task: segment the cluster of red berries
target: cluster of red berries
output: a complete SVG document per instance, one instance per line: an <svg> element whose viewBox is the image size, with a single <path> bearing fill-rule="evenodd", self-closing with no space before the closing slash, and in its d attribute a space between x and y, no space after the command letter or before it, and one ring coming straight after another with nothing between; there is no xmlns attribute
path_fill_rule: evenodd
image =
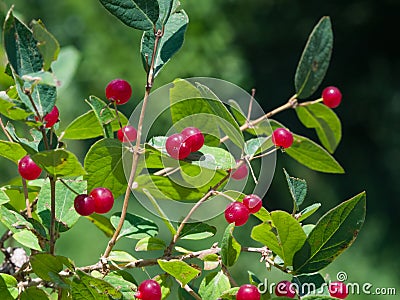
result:
<svg viewBox="0 0 400 300"><path fill-rule="evenodd" d="M262 205L262 199L258 196L254 194L251 194L244 197L243 202L236 201L229 204L228 205L225 210L225 218L228 223L235 223L235 226L241 226L246 223L248 219L250 214L256 213L261 209Z"/></svg>
<svg viewBox="0 0 400 300"><path fill-rule="evenodd" d="M187 127L180 132L182 133L177 133L173 134L167 138L165 146L167 152L172 158L179 159L184 159L189 156L190 153L198 151L204 144L204 137L202 133L198 128L194 127Z"/></svg>
<svg viewBox="0 0 400 300"><path fill-rule="evenodd" d="M83 216L87 216L93 213L103 214L109 212L113 206L114 202L114 197L112 193L109 189L103 187L99 187L92 190L89 195L85 194L81 194L77 196L74 200L74 207L77 213Z"/></svg>

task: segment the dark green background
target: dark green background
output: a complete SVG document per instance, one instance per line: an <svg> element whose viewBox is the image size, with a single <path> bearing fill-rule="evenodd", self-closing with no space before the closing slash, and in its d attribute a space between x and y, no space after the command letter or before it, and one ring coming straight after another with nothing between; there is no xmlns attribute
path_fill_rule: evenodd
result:
<svg viewBox="0 0 400 300"><path fill-rule="evenodd" d="M280 105L294 93L293 79L297 64L309 33L322 15L330 15L334 33L334 48L330 67L323 83L315 98L319 97L323 85L337 85L343 92L343 103L336 111L342 120L343 139L334 155L346 170L346 175L328 175L309 171L283 155L279 155L276 176L264 202L268 209L290 208L290 200L281 170L284 166L291 175L307 179L309 185L308 202L322 202L324 211L362 191L367 190L367 221L355 244L331 266L324 270L334 280L338 271L346 271L350 282L370 282L375 287L396 287L400 293L399 261L396 255L399 249L398 230L400 223L398 216L400 186L398 177L400 166L400 99L398 21L400 2L387 0L379 1L326 1L272 0L224 1L203 0L199 1L181 1L189 16L190 23L183 48L164 69L156 80L156 87L164 85L177 77L208 76L220 78L234 83L248 90L257 89L256 98L266 111ZM0 1L0 7L3 12L14 2L16 11L27 22L33 18L40 18L63 46L74 46L81 54L80 63L73 81L60 95L58 102L63 128L75 117L87 110L84 99L92 94L103 96L106 83L116 77L127 78L132 84L135 92L132 101L122 108L127 115L142 98L145 78L139 55L140 32L131 30L106 12L96 0L68 0L64 1L36 0ZM81 264L94 263L107 241L101 234L91 230L90 224L83 220L58 243L59 250ZM275 280L282 278L278 272L268 273L253 257L243 256L239 265L233 269L237 276L243 271L243 264L255 266L252 270L260 276ZM313 131L304 129L297 120L293 111L287 111L276 117L294 131L316 138ZM1 160L1 182L5 182L16 174L14 165ZM71 143L71 147L82 158L89 145L82 143ZM374 295L369 299L395 299L395 297ZM348 297L350 299L366 299L364 295ZM245 229L240 229L242 237L249 235ZM0 86L5 84L5 77L1 77ZM223 219L219 218L214 223L222 224ZM137 277L144 276L139 270ZM128 248L134 245L127 243Z"/></svg>

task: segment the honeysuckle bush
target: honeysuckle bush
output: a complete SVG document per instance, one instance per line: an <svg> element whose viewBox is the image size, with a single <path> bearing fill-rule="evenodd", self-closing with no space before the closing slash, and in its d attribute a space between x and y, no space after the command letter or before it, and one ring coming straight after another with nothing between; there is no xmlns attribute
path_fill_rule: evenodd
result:
<svg viewBox="0 0 400 300"><path fill-rule="evenodd" d="M285 299L280 292L241 289L229 271L243 252L250 252L254 256L248 263L248 284L258 287L261 276L267 279L270 268L275 268L292 276L292 282L297 288L285 296L298 299L335 299L331 296L346 297L345 293L329 293L322 271L353 243L364 222L366 209L366 194L362 192L330 209L314 224L307 221L324 203L317 203L304 207L303 203L307 192L307 183L283 169L292 200L292 211L268 211L264 206L250 214L247 207L249 202L242 190L248 180L259 185L255 164L264 158L287 155L314 171L341 174L344 170L332 155L341 140L341 123L332 108L340 103L337 89L324 90L322 97L314 97L328 69L333 43L333 36L329 17L322 17L311 32L298 64L294 80L294 95L281 105L253 118L254 91L248 98L248 108L231 99L222 99L217 91L200 79L172 79L162 96L173 124L171 133L166 136L144 136L148 105L157 100L152 91L154 81L165 65L182 46L189 19L177 0L99 0L101 5L126 25L126 30L143 30L142 38L137 44L143 59L145 85L141 104L130 119L117 109L123 101L109 95L90 95L86 100L89 110L67 125L56 115L57 90L62 84L54 73L61 49L56 39L39 19L25 25L10 8L3 26L3 46L8 60L5 65L5 71L15 83L0 94L0 123L5 139L0 141L0 155L13 162L21 175L0 188L0 220L6 229L0 239L0 247L4 257L0 270L0 299L200 299ZM57 240L75 225L79 218L87 218L110 239L97 263L79 267L69 258L57 254ZM221 202L219 214L232 202L243 208L245 220L238 221L235 214L227 216L225 228L217 228L196 217L196 212L206 204ZM204 138L199 149L182 155L169 149L168 137L189 127L196 127ZM305 127L315 129L319 143L291 131L272 117L287 109L294 109L299 120ZM79 208L76 198L85 205L86 194L101 198L98 188L110 191L116 208L121 211L110 215L109 209ZM129 269L158 266L159 273L148 276L156 282L154 295L149 296L145 287L133 277ZM68 149L68 140L96 139L82 162ZM143 217L127 211L132 202L132 194L154 208ZM241 222L248 229L249 235L260 247L251 247L235 238L235 229ZM191 205L190 209L178 218L169 216L168 205L173 202ZM130 239L134 253L117 249L119 239ZM161 240L156 219L167 228L171 238ZM197 240L202 250L193 251L185 247L185 240ZM257 264L265 264L265 274L255 274L250 270ZM116 134L125 126L133 126L135 135ZM248 216L259 221L252 229L246 222ZM140 258L141 250L154 253L152 258ZM300 288L305 284L313 284L314 288L306 292ZM230 182L242 184L240 189L231 189ZM223 233L221 241L214 238L217 232ZM283 133L286 139L280 140L278 132Z"/></svg>

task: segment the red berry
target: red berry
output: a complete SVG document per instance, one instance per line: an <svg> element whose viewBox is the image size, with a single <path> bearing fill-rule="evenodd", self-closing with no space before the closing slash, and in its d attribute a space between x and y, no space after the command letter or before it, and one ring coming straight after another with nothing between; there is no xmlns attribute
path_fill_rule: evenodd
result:
<svg viewBox="0 0 400 300"><path fill-rule="evenodd" d="M272 134L272 140L275 145L279 147L285 148L289 148L293 143L294 139L292 133L288 130L284 128L276 128Z"/></svg>
<svg viewBox="0 0 400 300"><path fill-rule="evenodd" d="M335 281L337 282L331 282L328 287L330 295L333 297L341 299L345 299L348 295L349 293L346 284L340 281Z"/></svg>
<svg viewBox="0 0 400 300"><path fill-rule="evenodd" d="M184 141L185 139L183 135L178 133L177 133L168 137L166 141L166 149L169 155L174 158L177 159L183 159L187 157L191 152L190 148L188 146Z"/></svg>
<svg viewBox="0 0 400 300"><path fill-rule="evenodd" d="M275 294L278 296L282 296L290 298L294 298L296 295L296 291L293 284L290 282L285 280L280 282L275 286Z"/></svg>
<svg viewBox="0 0 400 300"><path fill-rule="evenodd" d="M262 199L258 196L254 194L250 194L250 195L245 196L243 200L243 204L249 209L249 212L253 214L258 212L261 209L262 205Z"/></svg>
<svg viewBox="0 0 400 300"><path fill-rule="evenodd" d="M42 171L42 169L38 166L36 164L30 157L29 155L25 155L18 163L18 170L21 177L27 180L32 180L37 179L40 175Z"/></svg>
<svg viewBox="0 0 400 300"><path fill-rule="evenodd" d="M117 135L118 139L122 142L126 143L127 142L133 142L136 140L137 136L137 132L135 128L133 126L127 125L118 130Z"/></svg>
<svg viewBox="0 0 400 300"><path fill-rule="evenodd" d="M52 110L43 118L44 123L46 128L50 128L58 121L59 115L59 111L57 107L55 105Z"/></svg>
<svg viewBox="0 0 400 300"><path fill-rule="evenodd" d="M241 180L247 177L248 173L248 168L246 164L247 163L243 163L242 165L235 170L233 172L231 175L232 178L236 180Z"/></svg>
<svg viewBox="0 0 400 300"><path fill-rule="evenodd" d="M260 300L261 296L259 291L257 287L253 285L249 284L245 284L240 287L236 295L236 300Z"/></svg>
<svg viewBox="0 0 400 300"><path fill-rule="evenodd" d="M132 95L132 89L129 83L126 81L122 79L115 79L108 83L106 87L105 94L106 92L106 98L111 101L115 101L117 105L121 105L127 103Z"/></svg>
<svg viewBox="0 0 400 300"><path fill-rule="evenodd" d="M97 213L101 214L109 212L113 206L114 202L114 198L112 193L109 189L100 187L94 189L90 192L90 196L94 199L95 209L93 210Z"/></svg>
<svg viewBox="0 0 400 300"><path fill-rule="evenodd" d="M161 300L162 296L161 289L159 283L153 280L149 279L144 281L139 285L138 290L135 294L136 299L147 300Z"/></svg>
<svg viewBox="0 0 400 300"><path fill-rule="evenodd" d="M239 202L232 202L226 207L225 212L225 219L226 219L228 223L235 223L235 226L240 226L244 225L247 221L249 217L249 211L248 209L243 203Z"/></svg>
<svg viewBox="0 0 400 300"><path fill-rule="evenodd" d="M335 108L339 106L341 102L342 98L342 95L340 91L337 87L333 86L328 86L323 90L322 95L323 103L327 106L331 108Z"/></svg>
<svg viewBox="0 0 400 300"><path fill-rule="evenodd" d="M83 216L87 216L95 212L95 203L94 199L86 194L79 194L74 200L74 207L77 213Z"/></svg>
<svg viewBox="0 0 400 300"><path fill-rule="evenodd" d="M191 150L191 152L195 152L199 150L204 144L204 137L202 133L198 128L192 127L186 127L181 133L185 138L185 142L189 147Z"/></svg>

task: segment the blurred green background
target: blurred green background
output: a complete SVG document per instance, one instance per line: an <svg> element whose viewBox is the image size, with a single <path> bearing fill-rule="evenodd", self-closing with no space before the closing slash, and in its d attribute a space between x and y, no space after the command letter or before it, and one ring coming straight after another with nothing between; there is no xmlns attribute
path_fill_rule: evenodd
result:
<svg viewBox="0 0 400 300"><path fill-rule="evenodd" d="M343 138L335 155L346 171L346 175L330 175L310 171L283 155L279 155L275 178L264 201L268 209L290 209L290 198L281 169L285 167L291 175L306 179L309 185L308 202L323 202L320 215L330 208L362 191L367 190L367 220L354 245L322 273L334 279L339 271L347 272L348 282L371 283L375 287L385 288L395 287L400 294L400 262L397 256L400 242L398 238L400 200L400 186L398 176L400 169L400 75L400 46L396 41L397 15L400 9L400 2L391 0L357 0L319 1L279 0L217 1L213 0L187 1L181 3L191 19L183 48L164 69L156 80L155 89L178 77L207 76L219 78L235 83L246 90L257 89L256 100L268 111L286 101L294 92L293 76L306 40L313 27L322 16L329 15L332 21L335 40L330 69L317 95L325 85L339 86L344 96L342 104L336 111L342 120ZM62 47L74 47L79 53L79 63L72 81L60 90L57 104L60 110L61 127L65 127L70 121L88 109L83 100L92 94L103 97L105 85L117 76L129 80L135 92L132 101L121 109L128 115L143 96L145 77L139 54L141 33L130 29L108 14L96 0L69 0L61 1L39 0L9 0L0 2L2 18L11 4L15 4L15 12L26 22L40 18L59 41ZM108 240L86 220L80 220L77 225L60 239L57 248L60 253L71 257L79 265L95 263ZM240 283L247 281L243 269L249 266L260 278L268 278L271 282L285 277L279 272L269 272L250 255L243 255L232 271ZM287 111L275 117L294 131L315 138L313 131L304 129L296 119L294 111ZM17 174L14 165L1 158L0 183L4 183ZM81 160L90 144L72 141L70 146ZM396 296L361 295L348 297L348 299L397 299ZM249 226L237 230L240 239L247 239ZM117 248L134 249L133 241L119 243ZM7 77L0 75L0 89L7 88ZM134 270L139 280L148 276L141 270ZM129 210L146 214L137 203ZM213 224L223 224L223 218L215 218ZM189 246L200 249L205 244L195 243Z"/></svg>

